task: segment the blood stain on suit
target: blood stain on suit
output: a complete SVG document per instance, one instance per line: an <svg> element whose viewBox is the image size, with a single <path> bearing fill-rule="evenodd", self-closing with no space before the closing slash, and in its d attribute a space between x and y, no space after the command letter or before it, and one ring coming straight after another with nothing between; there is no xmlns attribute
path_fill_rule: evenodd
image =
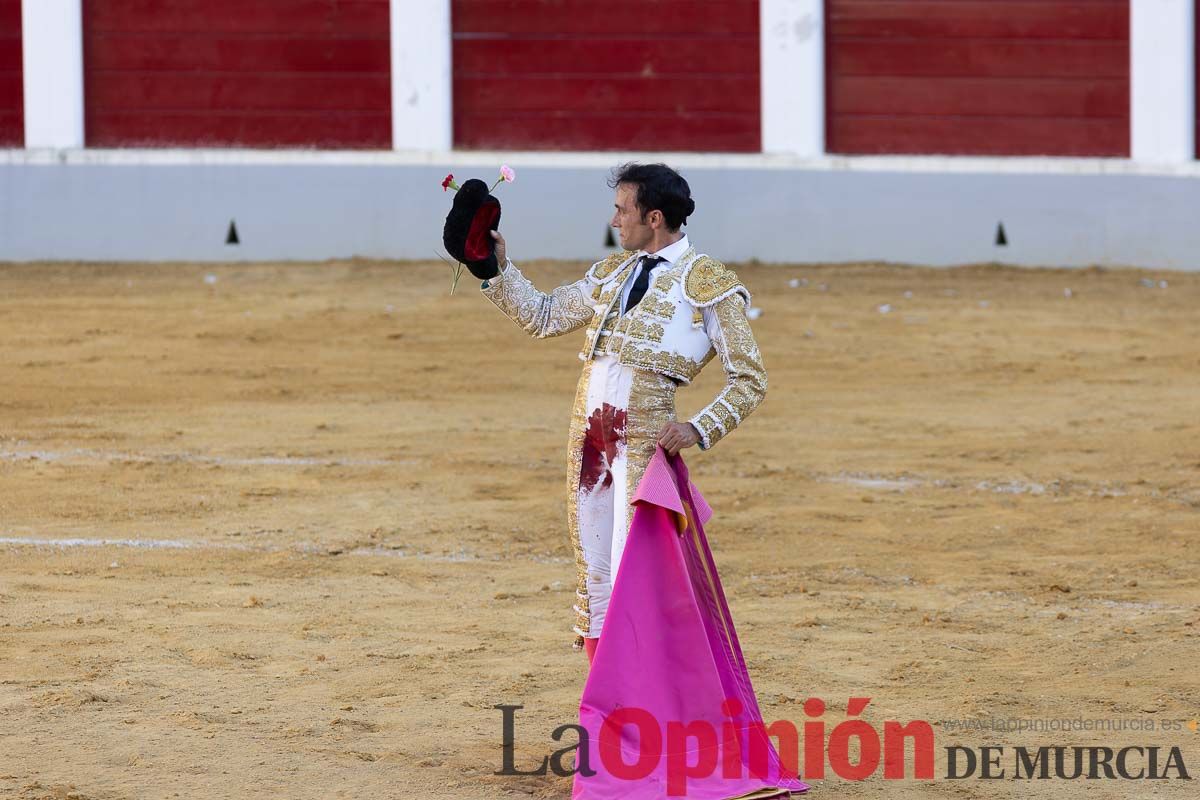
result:
<svg viewBox="0 0 1200 800"><path fill-rule="evenodd" d="M627 411L605 403L590 415L584 436L580 482L580 488L589 491L593 489L599 484L606 488L612 485L613 479L611 467L616 459L619 445L624 443Z"/></svg>

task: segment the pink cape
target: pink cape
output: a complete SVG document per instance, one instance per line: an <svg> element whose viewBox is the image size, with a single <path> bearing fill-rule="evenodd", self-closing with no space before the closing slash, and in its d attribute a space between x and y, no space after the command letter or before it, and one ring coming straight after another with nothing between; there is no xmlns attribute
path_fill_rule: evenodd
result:
<svg viewBox="0 0 1200 800"><path fill-rule="evenodd" d="M588 766L595 775L575 774L573 793L574 800L648 800L684 796L701 800L780 797L809 788L782 766L778 753L760 727L763 722L717 572L702 526L713 513L690 481L682 458L670 458L659 448L636 490L631 531L612 592L603 631L580 703L580 725L587 730ZM697 723L714 734L685 737L679 724ZM627 724L603 730L606 718L619 709ZM735 766L727 772L722 769L729 752L741 751ZM685 765L705 775L683 775ZM728 730L733 747L722 747ZM631 768L621 769L615 758Z"/></svg>

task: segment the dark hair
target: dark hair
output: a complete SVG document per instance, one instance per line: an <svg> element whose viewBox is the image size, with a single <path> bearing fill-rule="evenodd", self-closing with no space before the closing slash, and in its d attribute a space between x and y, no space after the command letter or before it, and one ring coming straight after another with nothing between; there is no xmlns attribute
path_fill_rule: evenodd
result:
<svg viewBox="0 0 1200 800"><path fill-rule="evenodd" d="M609 187L615 189L621 184L637 185L636 204L643 217L652 210L659 210L663 215L668 230L675 231L685 224L688 216L694 212L695 208L688 183L678 172L662 163L643 165L631 162L615 167L608 183Z"/></svg>

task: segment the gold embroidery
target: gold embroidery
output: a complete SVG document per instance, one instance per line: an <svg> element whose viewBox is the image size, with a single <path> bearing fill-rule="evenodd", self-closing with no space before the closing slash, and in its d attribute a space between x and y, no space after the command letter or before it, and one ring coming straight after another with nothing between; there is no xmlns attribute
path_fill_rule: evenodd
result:
<svg viewBox="0 0 1200 800"><path fill-rule="evenodd" d="M598 304L605 306L605 310L610 310L617 291L620 287L618 285L610 284L602 288Z"/></svg>
<svg viewBox="0 0 1200 800"><path fill-rule="evenodd" d="M608 335L603 336L601 341L597 348L597 354L619 356L620 351L625 341L624 337L618 334Z"/></svg>
<svg viewBox="0 0 1200 800"><path fill-rule="evenodd" d="M563 335L586 325L595 316L587 294L588 284L586 279L558 287L549 294L539 291L514 265L510 264L497 278L493 278L482 293L504 313L530 335L539 338Z"/></svg>
<svg viewBox="0 0 1200 800"><path fill-rule="evenodd" d="M673 316L675 309L674 305L665 299L660 299L655 293L648 293L637 307L637 313L661 318L668 321Z"/></svg>
<svg viewBox="0 0 1200 800"><path fill-rule="evenodd" d="M609 282L602 287L599 299L593 306L594 316L585 336L585 343L580 355L582 359L586 360L592 356L599 344L601 336L607 332L611 332L616 320L620 317L619 309L614 302L624 279L620 276L628 272L622 271L617 278ZM599 306L599 310L595 310L595 306ZM631 265L625 269L631 269Z"/></svg>
<svg viewBox="0 0 1200 800"><path fill-rule="evenodd" d="M637 347L633 342L627 342L620 352L621 363L634 367L639 367L660 373L688 384L699 372L702 365L682 355Z"/></svg>
<svg viewBox="0 0 1200 800"><path fill-rule="evenodd" d="M694 305L703 307L714 303L735 292L739 291L749 299L748 293L734 272L718 261L707 256L701 256L690 265L685 275L684 292L686 299Z"/></svg>
<svg viewBox="0 0 1200 800"><path fill-rule="evenodd" d="M711 439L713 434L716 430L716 423L711 414L702 411L689 421L695 426L701 435L702 439L702 449L707 449L707 444Z"/></svg>
<svg viewBox="0 0 1200 800"><path fill-rule="evenodd" d="M718 401L709 407L710 412L717 421L722 429L726 432L732 431L737 424L737 421L734 416L724 404Z"/></svg>
<svg viewBox="0 0 1200 800"><path fill-rule="evenodd" d="M580 356L585 359L589 358L603 337L611 334L611 316L601 316L601 312L597 312L586 332L584 349L581 351Z"/></svg>
<svg viewBox="0 0 1200 800"><path fill-rule="evenodd" d="M594 265L589 272L590 276L597 281L603 282L615 273L619 267L635 255L634 251L623 251L611 255Z"/></svg>
<svg viewBox="0 0 1200 800"><path fill-rule="evenodd" d="M652 293L657 294L669 303L669 294L675 285L678 284L695 258L695 249L690 247L687 251L674 262L671 267L656 274ZM667 316L673 316L674 312L674 305Z"/></svg>
<svg viewBox="0 0 1200 800"><path fill-rule="evenodd" d="M676 383L666 376L643 369L635 369L631 383L626 426L626 461L627 498L632 498L656 449L658 435L663 425L676 419L675 401ZM628 520L632 523L632 512Z"/></svg>
<svg viewBox="0 0 1200 800"><path fill-rule="evenodd" d="M701 430L703 449L708 449L749 416L760 404L767 390L767 376L758 347L745 314L745 300L739 295L732 295L716 303L713 308L717 322L717 334L713 344L727 374L727 383L717 399L692 419ZM718 419L724 425L724 431L716 423ZM713 424L705 423L704 419L713 419Z"/></svg>
<svg viewBox="0 0 1200 800"><path fill-rule="evenodd" d="M625 329L624 321L614 307L605 318L598 332L595 352L599 354L608 354L615 355L619 353L621 346L625 339L624 333Z"/></svg>
<svg viewBox="0 0 1200 800"><path fill-rule="evenodd" d="M644 321L635 317L628 316L622 319L623 326L618 324L618 331L622 331L630 338L634 340L649 341L657 343L661 343L665 334L664 328L660 323Z"/></svg>

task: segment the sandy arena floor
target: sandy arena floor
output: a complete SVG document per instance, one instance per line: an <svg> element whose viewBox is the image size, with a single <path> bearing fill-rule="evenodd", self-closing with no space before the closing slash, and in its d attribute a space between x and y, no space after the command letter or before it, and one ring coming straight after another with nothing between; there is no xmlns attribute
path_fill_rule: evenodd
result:
<svg viewBox="0 0 1200 800"><path fill-rule="evenodd" d="M452 298L444 265L351 262L316 265L0 266L0 798L567 798L570 779L500 777L500 704L518 704L518 763L524 767L556 748L549 731L574 720L585 660L569 647L574 574L564 528L564 443L581 335L531 342L478 295L469 275ZM754 324L772 380L767 402L741 429L710 452L686 451L698 485L717 510L709 534L767 719L803 720L802 700L823 697L832 728L851 696L871 696L866 720L1136 719L1177 725L1200 716L1200 273L751 265L738 268L764 313ZM890 796L946 798L1195 796L1186 781L865 781L816 780L813 798ZM939 777L947 745L1179 745L1193 778L1200 775L1200 734L1191 730L1055 733L954 730L936 723ZM543 289L575 277L580 264L525 264ZM714 394L722 378L717 363L680 401L689 413Z"/></svg>

